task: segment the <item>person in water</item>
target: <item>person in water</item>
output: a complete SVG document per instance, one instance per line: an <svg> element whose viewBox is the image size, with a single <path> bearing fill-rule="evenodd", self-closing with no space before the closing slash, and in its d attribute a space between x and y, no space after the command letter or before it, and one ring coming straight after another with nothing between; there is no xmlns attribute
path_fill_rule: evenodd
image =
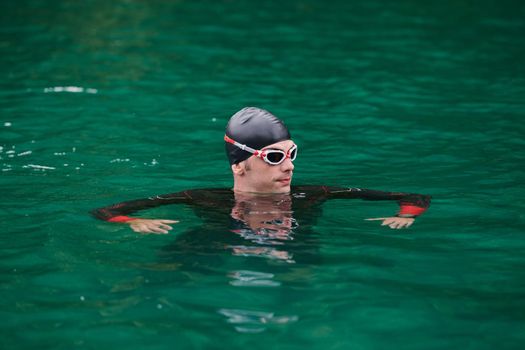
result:
<svg viewBox="0 0 525 350"><path fill-rule="evenodd" d="M413 224L416 217L425 212L430 204L430 196L412 193L388 192L356 188L312 185L306 186L291 186L294 168L294 162L298 153L297 145L293 142L289 130L281 120L266 110L254 107L246 107L233 115L228 122L224 138L226 150L233 176L233 189L201 189L187 190L169 194L125 202L93 210L92 215L105 221L128 224L134 232L166 234L178 220L140 218L128 216L141 210L169 204L185 204L198 209L206 209L204 216L214 215L211 212L227 217L234 222L232 231L248 239L260 243L262 239L266 245L289 239L293 229L301 223L298 217L302 217L301 221L308 222L306 214L328 199L392 200L399 202L399 213L391 216L366 219L381 221L382 225L395 229L407 228ZM286 254L279 251L268 252L265 247L256 247L247 254L275 255L286 260ZM246 247L238 246L233 252L241 255Z"/></svg>

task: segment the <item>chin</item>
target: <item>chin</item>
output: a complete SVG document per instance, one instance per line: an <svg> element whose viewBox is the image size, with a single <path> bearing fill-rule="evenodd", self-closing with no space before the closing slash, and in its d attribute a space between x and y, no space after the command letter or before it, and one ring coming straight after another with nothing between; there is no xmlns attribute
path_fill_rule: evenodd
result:
<svg viewBox="0 0 525 350"><path fill-rule="evenodd" d="M275 190L276 193L287 193L291 191L291 186L289 183L288 185L282 186L280 186L277 188Z"/></svg>

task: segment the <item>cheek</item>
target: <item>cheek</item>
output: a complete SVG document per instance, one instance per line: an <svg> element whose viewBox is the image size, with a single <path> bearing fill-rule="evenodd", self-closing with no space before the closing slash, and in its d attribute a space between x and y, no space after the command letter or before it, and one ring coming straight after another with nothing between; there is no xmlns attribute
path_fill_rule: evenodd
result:
<svg viewBox="0 0 525 350"><path fill-rule="evenodd" d="M255 179L256 177L257 182L262 183L272 183L274 179L275 178L276 178L278 173L273 169L263 164L263 166L259 167L258 166L256 170L254 167L252 173L254 177Z"/></svg>

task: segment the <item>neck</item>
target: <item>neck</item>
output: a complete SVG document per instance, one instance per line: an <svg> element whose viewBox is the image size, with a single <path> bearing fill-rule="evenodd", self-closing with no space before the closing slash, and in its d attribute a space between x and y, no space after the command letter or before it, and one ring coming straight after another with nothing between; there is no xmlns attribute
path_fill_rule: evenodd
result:
<svg viewBox="0 0 525 350"><path fill-rule="evenodd" d="M238 194L253 195L259 195L282 194L289 194L290 192L290 187L283 188L282 191L280 191L260 189L253 186L248 186L239 182L240 181L234 181L234 185L233 190L236 195Z"/></svg>

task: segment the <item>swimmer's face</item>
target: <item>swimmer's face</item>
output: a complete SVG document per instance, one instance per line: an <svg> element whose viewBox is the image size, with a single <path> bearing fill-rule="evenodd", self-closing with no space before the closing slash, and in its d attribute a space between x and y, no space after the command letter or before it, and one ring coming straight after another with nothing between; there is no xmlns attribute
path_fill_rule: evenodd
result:
<svg viewBox="0 0 525 350"><path fill-rule="evenodd" d="M293 174L294 166L290 158L286 158L281 164L275 165L271 165L267 163L262 159L255 156L252 156L239 164L244 167L242 179L245 186L243 190L247 192L270 193L289 193ZM261 150L273 149L280 150L286 153L296 144L290 140L286 140L266 146Z"/></svg>

